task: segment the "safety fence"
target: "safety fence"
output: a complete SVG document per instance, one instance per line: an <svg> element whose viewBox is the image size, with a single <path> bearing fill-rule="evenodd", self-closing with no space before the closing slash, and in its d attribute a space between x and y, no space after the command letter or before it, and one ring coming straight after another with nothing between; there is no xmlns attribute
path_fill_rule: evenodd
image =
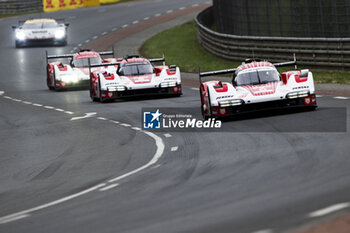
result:
<svg viewBox="0 0 350 233"><path fill-rule="evenodd" d="M203 48L219 57L231 60L242 61L247 58L259 58L268 60L272 62L278 62L290 60L295 52L299 65L315 66L325 68L350 69L350 38L307 38L285 37L267 37L241 36L219 33L209 28L213 25L214 16L213 18L212 6L198 14L196 18L197 32L198 39Z"/></svg>
<svg viewBox="0 0 350 233"><path fill-rule="evenodd" d="M43 4L42 0L20 0L22 1L14 0L0 0L0 14L11 14L27 12L41 11L43 8Z"/></svg>
<svg viewBox="0 0 350 233"><path fill-rule="evenodd" d="M49 12L62 10L73 9L83 7L98 6L101 4L105 4L118 2L121 0L20 0L0 0L0 14L14 14L18 13L31 12L42 11Z"/></svg>

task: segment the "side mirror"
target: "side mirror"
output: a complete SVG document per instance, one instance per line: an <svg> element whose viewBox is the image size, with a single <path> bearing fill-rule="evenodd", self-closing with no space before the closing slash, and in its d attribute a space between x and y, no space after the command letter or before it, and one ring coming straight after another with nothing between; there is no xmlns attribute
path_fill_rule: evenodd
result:
<svg viewBox="0 0 350 233"><path fill-rule="evenodd" d="M69 23L65 23L65 26L68 27L69 27L70 24Z"/></svg>
<svg viewBox="0 0 350 233"><path fill-rule="evenodd" d="M12 28L14 31L17 27L18 26L12 26Z"/></svg>

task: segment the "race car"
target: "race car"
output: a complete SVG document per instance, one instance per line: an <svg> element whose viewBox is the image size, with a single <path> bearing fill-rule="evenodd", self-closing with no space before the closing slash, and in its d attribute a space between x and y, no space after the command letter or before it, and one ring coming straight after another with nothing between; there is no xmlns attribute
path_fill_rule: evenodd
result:
<svg viewBox="0 0 350 233"><path fill-rule="evenodd" d="M55 19L49 18L42 18L38 19L31 19L24 21L19 21L20 26L13 26L15 37L15 44L16 48L28 45L61 45L63 46L67 44L67 29L70 24L58 23Z"/></svg>
<svg viewBox="0 0 350 233"><path fill-rule="evenodd" d="M165 59L164 57L156 59L148 59L136 55L132 56L128 56L117 63L112 63L108 65L118 65L116 71L104 69L92 72L90 76L90 96L93 101L98 101L103 102L121 98L137 96L154 95L165 95L178 96L182 95L181 78L180 70L177 66L173 65L169 67L165 65ZM155 66L152 64L157 62L163 62L162 66ZM93 65L90 67L100 67L103 65Z"/></svg>
<svg viewBox="0 0 350 233"><path fill-rule="evenodd" d="M48 55L47 50L46 53L47 81L47 85L50 90L56 90L56 91L69 88L83 88L88 89L90 79L89 75L91 71L96 71L102 69L102 67L90 68L89 65L92 64L99 64L117 62L118 59L114 58L110 58L102 59L101 55L102 56L107 55L111 55L114 57L114 51L101 52L97 52L86 49L81 49L80 51L74 54L52 55ZM51 59L68 59L70 60L69 64L64 64L60 61L56 61L50 63L47 61ZM111 69L115 69L115 67L108 67Z"/></svg>
<svg viewBox="0 0 350 233"><path fill-rule="evenodd" d="M209 72L199 73L200 85L201 108L202 114L205 119L212 118L219 118L233 116L245 112L267 109L282 107L303 106L312 109L316 109L317 105L313 75L309 70L291 71L279 73L277 67L296 65L296 60L294 56L294 61L274 64L256 59L247 61L237 68L233 69L215 71ZM212 81L202 82L202 77L224 74L233 73L233 77L232 82Z"/></svg>

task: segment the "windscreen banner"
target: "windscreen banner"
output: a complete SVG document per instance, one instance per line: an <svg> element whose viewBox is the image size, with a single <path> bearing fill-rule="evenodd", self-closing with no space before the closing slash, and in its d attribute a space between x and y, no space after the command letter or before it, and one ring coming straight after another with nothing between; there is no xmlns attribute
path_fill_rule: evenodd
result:
<svg viewBox="0 0 350 233"><path fill-rule="evenodd" d="M100 4L113 3L120 1L121 0L43 0L43 8L44 12L49 12L63 10L81 8L79 7L84 7L99 6Z"/></svg>

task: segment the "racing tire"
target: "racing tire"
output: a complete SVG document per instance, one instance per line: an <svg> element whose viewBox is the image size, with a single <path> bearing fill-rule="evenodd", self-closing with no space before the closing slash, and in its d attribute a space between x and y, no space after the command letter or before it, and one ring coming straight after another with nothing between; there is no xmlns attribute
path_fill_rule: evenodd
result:
<svg viewBox="0 0 350 233"><path fill-rule="evenodd" d="M211 117L210 116L206 116L204 113L204 109L203 106L204 102L203 101L203 97L201 91L201 87L199 91L200 92L201 106L201 112L204 119L207 120ZM208 112L211 113L211 109L210 96L209 91L208 93L209 107Z"/></svg>
<svg viewBox="0 0 350 233"><path fill-rule="evenodd" d="M54 90L54 87L52 86L50 86L49 72L47 68L47 86L49 90Z"/></svg>
<svg viewBox="0 0 350 233"><path fill-rule="evenodd" d="M67 40L63 41L60 45L62 46L66 46L67 44Z"/></svg>
<svg viewBox="0 0 350 233"><path fill-rule="evenodd" d="M15 47L17 48L21 48L22 47L21 43L17 40L15 42Z"/></svg>
<svg viewBox="0 0 350 233"><path fill-rule="evenodd" d="M103 98L101 92L101 87L100 82L101 84L100 79L100 77L98 77L98 81L99 95L99 99L100 103L102 103L106 102L106 99Z"/></svg>
<svg viewBox="0 0 350 233"><path fill-rule="evenodd" d="M93 93L94 91L92 87L92 80L90 76L89 88L90 96L90 97L93 102L97 102L99 99L95 97L93 97Z"/></svg>

